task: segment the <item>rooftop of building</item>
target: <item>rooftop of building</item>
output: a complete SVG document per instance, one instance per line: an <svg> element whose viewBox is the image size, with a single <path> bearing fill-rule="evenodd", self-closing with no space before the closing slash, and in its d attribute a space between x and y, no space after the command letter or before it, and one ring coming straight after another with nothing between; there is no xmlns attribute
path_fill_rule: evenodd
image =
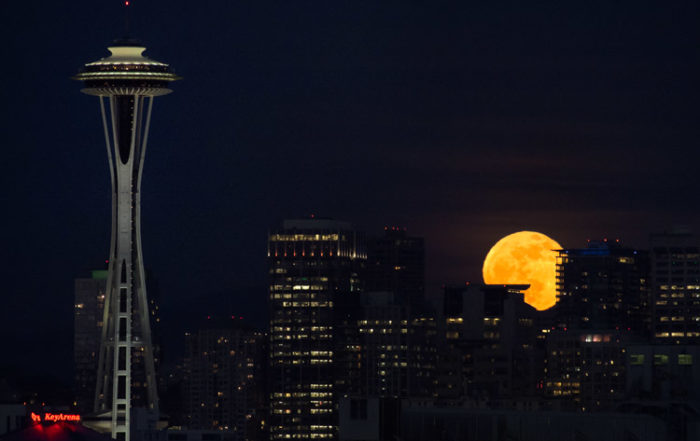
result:
<svg viewBox="0 0 700 441"><path fill-rule="evenodd" d="M287 230L316 231L349 231L353 230L352 224L349 222L336 220L328 218L320 218L312 215L308 218L298 219L288 219L283 221L282 225L282 229Z"/></svg>
<svg viewBox="0 0 700 441"><path fill-rule="evenodd" d="M560 255L591 256L622 256L635 255L641 253L645 253L648 251L625 247L623 241L618 238L612 239L604 238L600 240L587 240L586 246L582 248L565 248L560 250L556 250Z"/></svg>

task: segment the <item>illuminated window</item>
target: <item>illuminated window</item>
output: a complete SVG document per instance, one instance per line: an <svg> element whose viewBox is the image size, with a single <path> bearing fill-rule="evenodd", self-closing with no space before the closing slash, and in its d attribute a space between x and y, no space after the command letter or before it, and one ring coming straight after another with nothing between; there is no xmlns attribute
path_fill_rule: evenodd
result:
<svg viewBox="0 0 700 441"><path fill-rule="evenodd" d="M673 316L675 317L671 317L671 321L684 321L685 319L685 317L681 316Z"/></svg>
<svg viewBox="0 0 700 441"><path fill-rule="evenodd" d="M644 354L630 354L630 364L633 365L643 365L645 357Z"/></svg>
<svg viewBox="0 0 700 441"><path fill-rule="evenodd" d="M664 365L668 364L668 355L660 354L655 354L654 357L654 365Z"/></svg>
<svg viewBox="0 0 700 441"><path fill-rule="evenodd" d="M678 357L678 365L692 365L692 355L690 354L679 354Z"/></svg>

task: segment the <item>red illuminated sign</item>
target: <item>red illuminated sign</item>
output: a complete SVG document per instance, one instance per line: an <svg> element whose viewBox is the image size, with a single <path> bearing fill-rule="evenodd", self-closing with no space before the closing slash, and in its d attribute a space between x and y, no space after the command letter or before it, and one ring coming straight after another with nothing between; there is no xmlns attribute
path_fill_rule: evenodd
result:
<svg viewBox="0 0 700 441"><path fill-rule="evenodd" d="M31 412L30 416L33 423L50 422L54 423L59 422L78 422L82 419L79 414L74 414L52 413L47 412L43 414L43 418L40 414L38 414Z"/></svg>

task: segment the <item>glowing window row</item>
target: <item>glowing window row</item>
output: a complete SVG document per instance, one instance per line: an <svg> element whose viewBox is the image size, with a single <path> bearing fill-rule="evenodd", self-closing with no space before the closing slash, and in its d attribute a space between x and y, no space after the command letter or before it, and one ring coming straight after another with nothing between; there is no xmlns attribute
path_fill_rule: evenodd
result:
<svg viewBox="0 0 700 441"><path fill-rule="evenodd" d="M359 331L361 333L365 333L372 334L376 333L381 334L389 334L393 333L393 329L391 328L383 328L379 329L369 328L360 328ZM401 334L407 334L408 332L407 328L401 328L400 331Z"/></svg>
<svg viewBox="0 0 700 441"><path fill-rule="evenodd" d="M302 294L297 293L291 294L293 293L275 293L270 295L270 299L275 300L287 299L290 300L294 299L297 300L311 300L315 299L324 295L328 296L327 292L306 292Z"/></svg>
<svg viewBox="0 0 700 441"><path fill-rule="evenodd" d="M318 301L306 302L298 302L282 301L282 307L333 307L333 301L316 302Z"/></svg>
<svg viewBox="0 0 700 441"><path fill-rule="evenodd" d="M357 324L362 325L390 325L394 324L394 321L390 320L358 320ZM401 320L400 322L396 320L396 324L407 325L407 320Z"/></svg>
<svg viewBox="0 0 700 441"><path fill-rule="evenodd" d="M657 337L700 337L700 332L658 332L654 335Z"/></svg>
<svg viewBox="0 0 700 441"><path fill-rule="evenodd" d="M270 236L270 241L289 241L293 242L298 241L338 241L340 236L337 234L274 234Z"/></svg>
<svg viewBox="0 0 700 441"><path fill-rule="evenodd" d="M684 321L687 319L683 316L672 316L670 317L666 316L662 316L658 319L662 322L672 321L673 322L679 322ZM689 321L700 321L700 317L696 316L689 318Z"/></svg>

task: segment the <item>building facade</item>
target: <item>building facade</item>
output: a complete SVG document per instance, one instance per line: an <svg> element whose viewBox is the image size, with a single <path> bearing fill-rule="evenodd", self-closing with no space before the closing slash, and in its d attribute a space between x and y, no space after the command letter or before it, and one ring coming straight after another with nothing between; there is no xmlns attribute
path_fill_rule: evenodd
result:
<svg viewBox="0 0 700 441"><path fill-rule="evenodd" d="M413 311L417 312L424 302L425 286L425 247L423 238L409 236L405 228L395 227L385 227L382 237L368 239L368 256L366 270L363 275L365 291L390 292L394 294L394 303L406 306L410 306Z"/></svg>
<svg viewBox="0 0 700 441"><path fill-rule="evenodd" d="M648 337L651 325L651 305L649 291L649 267L648 252L624 247L620 241L605 239L597 242L589 241L586 248L559 250L557 258L557 303L554 308L558 327L573 329L628 329L640 337Z"/></svg>
<svg viewBox="0 0 700 441"><path fill-rule="evenodd" d="M631 332L624 330L588 330L556 329L547 334L547 351L544 387L545 394L559 409L577 411L609 411L626 398L626 372L625 365L626 351L625 346L630 342Z"/></svg>
<svg viewBox="0 0 700 441"><path fill-rule="evenodd" d="M338 431L337 406L338 398L347 393L358 370L356 355L357 340L356 325L360 299L361 285L359 277L366 259L364 238L346 222L314 218L284 221L280 228L268 234L269 277L270 359L270 439L336 439Z"/></svg>
<svg viewBox="0 0 700 441"><path fill-rule="evenodd" d="M92 412L95 402L95 386L97 379L97 366L103 322L103 311L106 291L107 275L107 270L93 270L90 278L76 278L74 282L74 380L75 402L76 409L81 413Z"/></svg>
<svg viewBox="0 0 700 441"><path fill-rule="evenodd" d="M678 231L661 234L652 234L650 238L651 246L651 267L653 318L653 339L660 344L700 344L700 251L697 238L689 232Z"/></svg>
<svg viewBox="0 0 700 441"><path fill-rule="evenodd" d="M524 291L528 285L470 285L459 287L446 287L444 291L442 324L441 328L444 336L439 358L440 368L439 396L442 401L457 401L488 402L493 406L507 406L506 401L516 398L533 397L540 379L542 354L536 344L536 310L524 302Z"/></svg>
<svg viewBox="0 0 700 441"><path fill-rule="evenodd" d="M362 397L394 398L433 398L436 391L437 377L437 324L434 315L411 311L409 306L395 303L392 292L363 292L361 315L357 323L359 342L357 349L358 361L361 367L358 378L352 380L359 384L352 389Z"/></svg>
<svg viewBox="0 0 700 441"><path fill-rule="evenodd" d="M261 365L264 361L263 353L266 348L264 335L241 324L239 318L233 317L228 320L209 320L199 331L185 334L184 385L183 401L185 414L184 425L190 430L224 430L233 435L231 440L242 441L255 439L258 429L255 423L259 420L258 415L263 406L262 401L264 386L263 370Z"/></svg>

